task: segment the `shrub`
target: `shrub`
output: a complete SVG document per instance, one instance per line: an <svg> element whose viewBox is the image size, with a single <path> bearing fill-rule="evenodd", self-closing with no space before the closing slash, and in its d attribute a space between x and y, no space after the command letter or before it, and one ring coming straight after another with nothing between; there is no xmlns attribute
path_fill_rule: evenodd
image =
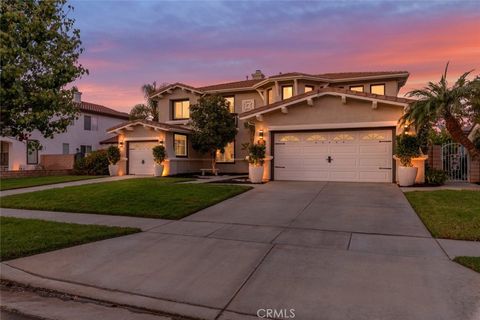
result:
<svg viewBox="0 0 480 320"><path fill-rule="evenodd" d="M120 160L120 149L116 146L111 145L107 150L107 154L108 162L112 165L113 165L117 164Z"/></svg>
<svg viewBox="0 0 480 320"><path fill-rule="evenodd" d="M108 168L109 162L106 150L100 150L96 151L93 151L83 158L77 160L74 165L74 173L81 175L108 175L109 173Z"/></svg>
<svg viewBox="0 0 480 320"><path fill-rule="evenodd" d="M425 175L426 182L429 184L436 185L443 185L446 181L448 177L446 173L442 170L435 169L431 168L427 168Z"/></svg>
<svg viewBox="0 0 480 320"><path fill-rule="evenodd" d="M266 152L266 148L265 144L250 144L248 147L248 154L247 159L250 164L257 166L259 166L263 165L265 157Z"/></svg>
<svg viewBox="0 0 480 320"><path fill-rule="evenodd" d="M416 136L406 134L402 134L397 136L396 145L396 150L395 154L400 160L402 166L409 167L413 167L411 160L413 158L420 156L420 144Z"/></svg>
<svg viewBox="0 0 480 320"><path fill-rule="evenodd" d="M157 146L156 146L152 149L153 153L154 161L159 165L161 165L166 158L167 156L165 148L163 145L159 145Z"/></svg>

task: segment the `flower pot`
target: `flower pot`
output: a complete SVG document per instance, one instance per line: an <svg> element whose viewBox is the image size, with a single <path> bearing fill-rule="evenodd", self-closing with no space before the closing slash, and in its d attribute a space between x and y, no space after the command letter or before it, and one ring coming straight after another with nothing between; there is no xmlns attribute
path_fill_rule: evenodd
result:
<svg viewBox="0 0 480 320"><path fill-rule="evenodd" d="M417 176L418 168L414 167L409 167L399 166L398 169L398 177L399 185L402 186L411 186L415 184L416 176Z"/></svg>
<svg viewBox="0 0 480 320"><path fill-rule="evenodd" d="M155 164L154 169L154 176L157 177L161 177L163 175L164 165Z"/></svg>
<svg viewBox="0 0 480 320"><path fill-rule="evenodd" d="M262 183L264 169L263 166L258 166L250 165L249 168L249 178L252 184L253 183Z"/></svg>
<svg viewBox="0 0 480 320"><path fill-rule="evenodd" d="M108 168L110 176L116 176L118 175L119 167L118 165L109 165Z"/></svg>

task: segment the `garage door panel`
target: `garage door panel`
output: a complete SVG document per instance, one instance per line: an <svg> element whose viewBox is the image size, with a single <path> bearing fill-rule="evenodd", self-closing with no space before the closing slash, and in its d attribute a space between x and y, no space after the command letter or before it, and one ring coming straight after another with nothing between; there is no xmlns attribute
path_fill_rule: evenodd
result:
<svg viewBox="0 0 480 320"><path fill-rule="evenodd" d="M129 174L140 175L154 175L154 167L153 154L152 150L159 142L129 142L128 147L129 149L128 154L129 170Z"/></svg>
<svg viewBox="0 0 480 320"><path fill-rule="evenodd" d="M392 171L379 168L392 168L392 130L363 130L361 131L315 132L298 132L280 135L275 134L275 143L284 138L283 144L275 145L274 164L282 168L275 168L274 175L275 179L282 180L350 181L392 182ZM330 156L332 160L330 164L326 159Z"/></svg>

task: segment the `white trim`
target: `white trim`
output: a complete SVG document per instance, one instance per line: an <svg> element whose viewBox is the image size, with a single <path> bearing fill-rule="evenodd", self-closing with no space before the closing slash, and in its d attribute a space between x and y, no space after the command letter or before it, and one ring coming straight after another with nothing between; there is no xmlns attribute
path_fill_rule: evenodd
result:
<svg viewBox="0 0 480 320"><path fill-rule="evenodd" d="M130 137L132 138L125 137L123 140L125 143L126 141L133 142L137 141L142 142L148 142L159 141L157 142L164 141L160 138L162 137L154 136L150 136L148 137ZM149 141L144 141L147 140Z"/></svg>
<svg viewBox="0 0 480 320"><path fill-rule="evenodd" d="M266 130L273 131L282 131L305 130L338 129L361 128L366 128L389 127L397 127L398 121L380 121L378 122L363 122L341 123L314 124L302 125L280 125L268 126Z"/></svg>
<svg viewBox="0 0 480 320"><path fill-rule="evenodd" d="M184 86L180 84L176 84L174 85L170 85L161 91L158 92L151 96L149 97L152 98L153 98L157 96L161 96L165 93L169 94L173 93L174 90L178 88L185 92L189 91L192 93L196 93L200 95L204 94L204 91L202 91L194 89Z"/></svg>
<svg viewBox="0 0 480 320"><path fill-rule="evenodd" d="M187 125L188 124L190 120L185 120L181 119L183 120L169 120L164 122L167 124Z"/></svg>
<svg viewBox="0 0 480 320"><path fill-rule="evenodd" d="M162 128L160 123L159 122L159 126L144 123L140 121L129 123L128 123L121 127L106 131L108 132L106 133L117 133L123 129L127 131L134 131L133 127L139 125L143 127L144 128L151 128L155 129L156 128L161 131L171 132L186 133L191 133L190 129L184 128L186 129L180 128ZM168 124L170 123L165 123Z"/></svg>
<svg viewBox="0 0 480 320"><path fill-rule="evenodd" d="M291 101L291 102L280 104L278 106L264 110L259 111L243 117L239 117L240 120L244 120L252 118L258 116L256 115L261 115L295 104L306 101L310 99L316 98L328 95L331 96L337 96L342 98L347 97L354 99L363 100L372 102L377 101L381 103L392 105L402 106L404 108L408 106L408 103L403 103L392 101L355 95L342 93L332 92L323 92L316 94L307 96L301 99Z"/></svg>

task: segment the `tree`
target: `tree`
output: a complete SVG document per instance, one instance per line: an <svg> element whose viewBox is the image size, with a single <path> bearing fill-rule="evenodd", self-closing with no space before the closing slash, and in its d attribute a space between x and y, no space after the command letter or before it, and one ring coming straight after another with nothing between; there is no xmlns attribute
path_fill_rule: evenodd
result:
<svg viewBox="0 0 480 320"><path fill-rule="evenodd" d="M78 107L73 101L74 87L67 89L67 85L88 72L77 60L82 52L79 30L74 28L74 19L68 17L68 13L74 9L63 0L40 1L36 0L2 0L0 6L1 10L0 19L0 50L1 54L0 65L0 114L1 118L0 125L2 136L10 136L21 141L27 139L35 129L45 137L53 138L54 134L64 132L78 114Z"/></svg>
<svg viewBox="0 0 480 320"><path fill-rule="evenodd" d="M146 102L146 107L147 107L149 111L149 115L152 119L154 121L158 121L159 117L157 109L157 102L153 99L151 97L155 92L157 88L156 87L156 83L155 81L151 84L144 84L141 89L144 95Z"/></svg>
<svg viewBox="0 0 480 320"><path fill-rule="evenodd" d="M196 104L190 106L190 116L193 133L191 137L192 141L192 145L194 149L202 153L209 153L211 157L212 170L214 170L216 165L216 153L218 149L223 153L227 144L233 141L237 133L235 117L229 110L228 102L222 97L217 95L201 97Z"/></svg>
<svg viewBox="0 0 480 320"><path fill-rule="evenodd" d="M153 118L151 113L151 109L144 104L136 104L131 110L129 114L129 116L130 120L134 120L151 119Z"/></svg>
<svg viewBox="0 0 480 320"><path fill-rule="evenodd" d="M408 107L405 113L401 119L401 124L411 124L418 128L430 123L444 123L447 130L455 142L462 144L473 158L480 158L480 151L468 137L468 134L463 131L463 126L472 125L479 122L480 108L480 77L476 76L473 80L466 79L472 71L464 73L450 88L447 81L448 62L444 73L438 83L430 82L425 88L411 91L407 95L418 99Z"/></svg>

